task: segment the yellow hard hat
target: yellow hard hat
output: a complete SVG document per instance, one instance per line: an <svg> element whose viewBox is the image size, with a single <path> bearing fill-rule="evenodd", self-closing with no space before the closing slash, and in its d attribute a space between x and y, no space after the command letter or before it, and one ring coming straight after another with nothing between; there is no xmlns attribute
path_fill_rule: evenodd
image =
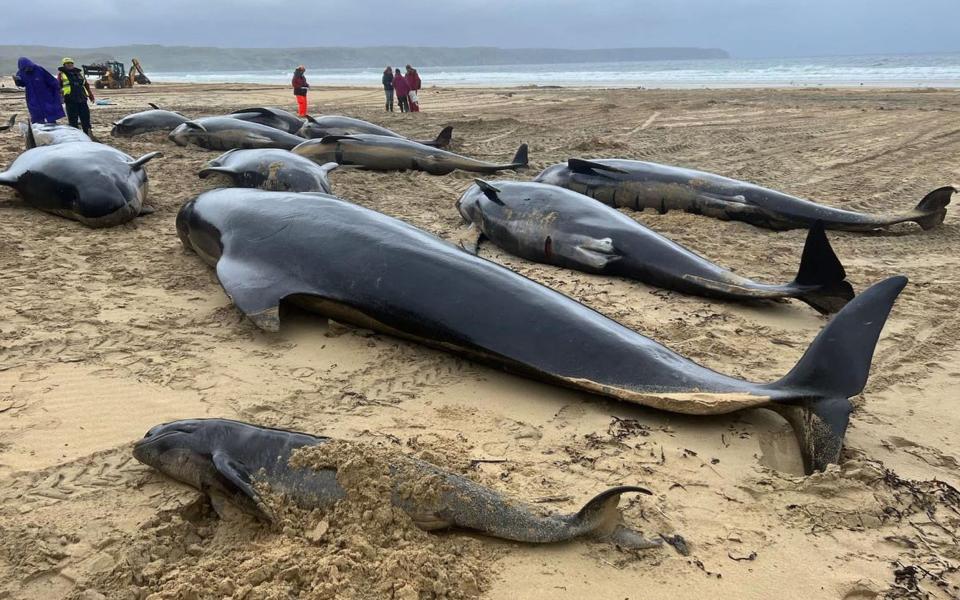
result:
<svg viewBox="0 0 960 600"><path fill-rule="evenodd" d="M74 61L73 59L68 57L64 57L62 60L62 65L64 65L68 63L74 63Z"/></svg>

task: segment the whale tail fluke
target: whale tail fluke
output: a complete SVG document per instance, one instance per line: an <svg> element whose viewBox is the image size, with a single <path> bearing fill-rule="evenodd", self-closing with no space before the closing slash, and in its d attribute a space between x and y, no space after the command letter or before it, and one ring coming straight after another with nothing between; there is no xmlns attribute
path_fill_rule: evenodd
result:
<svg viewBox="0 0 960 600"><path fill-rule="evenodd" d="M957 189L951 186L945 186L928 193L913 210L918 215L913 219L923 230L927 230L937 227L944 221L947 211L946 207L950 203L952 195L957 192Z"/></svg>
<svg viewBox="0 0 960 600"><path fill-rule="evenodd" d="M815 286L797 297L823 314L832 314L844 307L855 295L853 288L846 280L845 269L833 249L826 234L824 224L818 220L808 232L798 272L793 284L807 288Z"/></svg>
<svg viewBox="0 0 960 600"><path fill-rule="evenodd" d="M795 430L807 471L817 471L838 460L852 405L848 399L862 391L867 381L874 352L879 336L896 299L907 283L907 277L895 276L876 284L848 303L827 325L814 340L796 366L783 378L769 387L775 391L789 394L789 400L775 401L770 407L788 420Z"/></svg>
<svg viewBox="0 0 960 600"><path fill-rule="evenodd" d="M606 490L587 502L579 512L569 517L572 537L587 536L603 538L624 547L639 549L658 547L662 544L661 540L648 540L638 533L624 526L618 506L622 494L635 492L649 495L653 492L641 487L631 486L620 486Z"/></svg>

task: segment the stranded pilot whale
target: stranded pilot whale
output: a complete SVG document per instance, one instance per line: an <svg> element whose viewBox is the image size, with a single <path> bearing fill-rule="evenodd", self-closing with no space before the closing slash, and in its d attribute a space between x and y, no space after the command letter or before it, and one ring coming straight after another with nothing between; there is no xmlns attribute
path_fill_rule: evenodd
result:
<svg viewBox="0 0 960 600"><path fill-rule="evenodd" d="M322 138L327 136L338 135L372 134L405 139L410 139L389 129L362 120L344 116L334 115L327 115L315 118L308 115L302 128L297 132L300 136L310 139ZM440 148L446 148L451 142L453 130L453 126L445 126L434 140L411 140L424 145Z"/></svg>
<svg viewBox="0 0 960 600"><path fill-rule="evenodd" d="M886 228L897 223L916 222L924 230L934 228L943 222L951 196L958 190L949 186L939 188L926 195L912 211L898 215L874 215L831 207L752 184L705 172L641 161L608 159L596 160L569 159L566 163L551 166L540 173L534 181L561 186L584 194L613 207L624 207L639 210L654 208L662 213L675 209L725 220L735 220L775 230L809 228L817 221L822 221L828 230L867 231Z"/></svg>
<svg viewBox="0 0 960 600"><path fill-rule="evenodd" d="M228 115L229 117L261 124L292 134L296 135L304 124L303 120L290 112L280 109L269 107L252 107L238 110L233 112Z"/></svg>
<svg viewBox="0 0 960 600"><path fill-rule="evenodd" d="M134 445L133 454L137 460L208 495L219 513L225 500L247 513L266 520L272 520L271 511L262 500L258 487L263 485L302 508L330 508L339 501L349 501L347 493L338 482L336 466L329 468L304 467L289 459L297 450L324 445L349 444L342 441L222 419L189 419L156 426ZM589 501L578 513L567 515L540 515L531 507L504 497L491 489L426 462L401 455L390 458L391 503L406 512L417 526L427 531L453 527L478 531L493 537L532 543L560 542L585 537L600 538L629 548L649 548L661 546L660 542L646 540L638 533L624 526L617 506L621 495L628 492L652 493L642 487L626 486L610 488ZM410 482L425 479L437 487L426 498L410 494Z"/></svg>
<svg viewBox="0 0 960 600"><path fill-rule="evenodd" d="M485 237L506 251L529 260L595 273L627 277L653 285L696 295L733 300L751 300L796 297L823 313L836 312L854 297L854 292L819 222L809 231L797 276L793 282L783 285L761 284L724 269L615 210L576 192L548 184L503 181L489 182L478 179L457 202L457 208L464 219L479 229L479 239Z"/></svg>
<svg viewBox="0 0 960 600"><path fill-rule="evenodd" d="M135 159L116 149L100 143L81 141L37 147L32 127L28 127L27 150L16 158L7 171L0 173L0 184L14 188L28 205L97 228L119 225L149 211L143 205L147 192L147 175L143 165L162 153L152 152Z"/></svg>
<svg viewBox="0 0 960 600"><path fill-rule="evenodd" d="M849 399L864 389L878 337L897 296L908 280L896 276L872 286L835 315L788 374L772 383L757 383L717 373L561 294L487 260L482 259L399 220L324 194L296 194L245 189L221 189L204 193L180 207L176 226L182 243L215 269L219 281L236 306L263 330L279 331L279 303L285 299L334 319L430 345L552 383L673 412L707 415L760 407L776 410L793 425L807 470L821 470L838 459L852 406Z"/></svg>
<svg viewBox="0 0 960 600"><path fill-rule="evenodd" d="M230 177L235 187L254 188L276 191L331 193L328 177L329 172L339 167L338 163L328 163L321 166L306 158L281 149L254 149L248 150L234 149L208 162L198 173L200 178L204 179L214 174L221 174Z"/></svg>
<svg viewBox="0 0 960 600"><path fill-rule="evenodd" d="M419 170L435 175L443 175L459 170L485 173L526 168L528 163L528 148L526 144L521 145L511 163L499 165L467 157L402 138L368 134L358 134L346 136L330 136L305 141L293 149L294 153L304 156L320 164L335 162L342 165L352 165L365 169L385 171Z"/></svg>
<svg viewBox="0 0 960 600"><path fill-rule="evenodd" d="M167 137L181 147L192 143L209 150L228 150L238 148L250 149L255 148L277 148L289 150L300 144L304 139L266 125L230 117L204 117L188 121L176 127Z"/></svg>
<svg viewBox="0 0 960 600"><path fill-rule="evenodd" d="M160 109L156 104L150 103L151 109L128 115L113 123L111 135L117 137L127 137L155 131L169 132L190 119L178 112Z"/></svg>

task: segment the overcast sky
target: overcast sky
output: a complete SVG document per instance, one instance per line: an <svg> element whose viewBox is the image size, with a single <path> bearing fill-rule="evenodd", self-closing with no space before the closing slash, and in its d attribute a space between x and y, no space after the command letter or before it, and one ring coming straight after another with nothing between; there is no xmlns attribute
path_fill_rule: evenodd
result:
<svg viewBox="0 0 960 600"><path fill-rule="evenodd" d="M719 47L738 57L771 57L852 54L939 52L960 51L960 0L350 0L3 0L0 9L0 44L28 44L81 47L145 43L234 47L346 46L390 45L591 48L669 46Z"/></svg>

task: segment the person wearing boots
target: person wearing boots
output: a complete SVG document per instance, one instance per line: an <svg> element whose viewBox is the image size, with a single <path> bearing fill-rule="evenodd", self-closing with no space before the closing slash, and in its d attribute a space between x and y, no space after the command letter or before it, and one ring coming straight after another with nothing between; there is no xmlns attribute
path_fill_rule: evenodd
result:
<svg viewBox="0 0 960 600"><path fill-rule="evenodd" d="M75 67L73 59L69 58L64 58L58 70L58 78L66 112L70 126L81 129L88 135L92 137L90 112L88 102L95 102L95 97L89 85L80 68Z"/></svg>

